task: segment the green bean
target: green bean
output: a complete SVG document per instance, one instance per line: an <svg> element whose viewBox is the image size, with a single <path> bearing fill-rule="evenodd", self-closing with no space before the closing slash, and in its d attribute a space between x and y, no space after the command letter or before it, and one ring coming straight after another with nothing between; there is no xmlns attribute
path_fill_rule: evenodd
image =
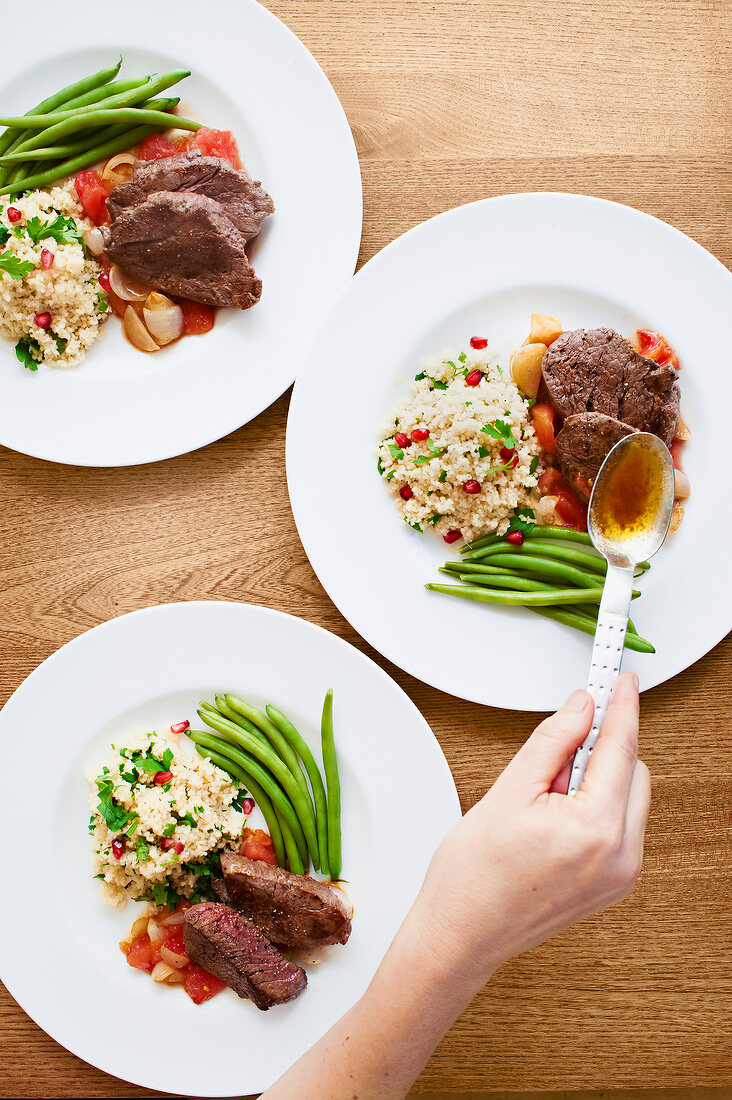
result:
<svg viewBox="0 0 732 1100"><path fill-rule="evenodd" d="M272 774L251 754L247 751L242 752L236 745L227 741L225 735L217 736L207 731L188 729L187 734L194 743L216 752L232 761L258 782L270 798L276 809L281 822L286 821L294 836L303 862L309 863L307 842L296 811L286 792Z"/></svg>
<svg viewBox="0 0 732 1100"><path fill-rule="evenodd" d="M525 577L517 577L507 574L506 581L515 583L499 583L499 577L492 575L484 577L471 571L457 574L460 580L473 584L511 588L512 587L518 591L556 591L572 592L572 589L560 589L555 585L544 583ZM641 594L639 590L632 589L632 599L638 599ZM594 587L593 591L602 593L602 589ZM587 589L576 589L574 593ZM449 576L453 577L456 575L450 572Z"/></svg>
<svg viewBox="0 0 732 1100"><path fill-rule="evenodd" d="M225 695L216 694L215 699L216 705L221 715L247 731L253 736L257 737L263 744L269 746L270 744L262 730L242 715L229 706L226 702Z"/></svg>
<svg viewBox="0 0 732 1100"><path fill-rule="evenodd" d="M252 796L262 812L266 822L278 863L282 867L286 867L282 831L272 803L262 787L249 775L226 757L200 745L196 745L197 752L202 756L207 757L217 766L241 782Z"/></svg>
<svg viewBox="0 0 732 1100"><path fill-rule="evenodd" d="M439 572L446 572L448 576L458 579L469 584L478 584L520 591L550 591L554 590L553 586L528 578L509 575L492 575L484 579L472 573L461 573L455 574L440 568Z"/></svg>
<svg viewBox="0 0 732 1100"><path fill-rule="evenodd" d="M267 768L283 787L292 803L302 826L314 866L318 868L318 850L315 817L308 790L304 793L301 786L287 765L273 749L265 745L246 731L224 718L218 719L209 712L199 710L199 715L205 723L222 735L227 740L244 749L257 759ZM233 698L227 695L227 701Z"/></svg>
<svg viewBox="0 0 732 1100"><path fill-rule="evenodd" d="M120 136L67 161L60 162L47 170L35 173L31 176L15 179L0 186L0 195L39 188L76 173L138 143L151 134L169 128L169 122L164 125L141 126L131 130Z"/></svg>
<svg viewBox="0 0 732 1100"><path fill-rule="evenodd" d="M555 539L561 541L566 541L580 543L585 545L592 546L591 538L587 532L582 532L569 528L537 524L524 532L525 539L534 538ZM497 542L505 541L506 536L492 535L484 536L461 548L459 553L470 556L473 551L478 551Z"/></svg>
<svg viewBox="0 0 732 1100"><path fill-rule="evenodd" d="M122 61L121 57L115 66L103 69L68 86L44 100L31 109L28 114L46 113L67 102L91 89L105 84L114 79L119 71ZM20 140L25 127L20 128L8 128L0 137L0 154L4 153ZM0 169L0 185L5 183L9 174L6 170Z"/></svg>
<svg viewBox="0 0 732 1100"><path fill-rule="evenodd" d="M543 608L535 607L531 609L539 614L574 628L589 635L595 635L596 624L590 619L579 615L565 608ZM626 633L625 642L625 647L636 652L655 653L655 648L649 641L631 633Z"/></svg>
<svg viewBox="0 0 732 1100"><path fill-rule="evenodd" d="M538 606L548 606L572 602L581 603L599 602L602 596L602 588L586 589L554 589L547 591L522 592L518 591L494 591L488 588L466 586L462 587L442 584L429 583L425 586L428 590L442 592L477 601L509 605Z"/></svg>
<svg viewBox="0 0 732 1100"><path fill-rule="evenodd" d="M597 573L590 574L584 570L565 561L561 561L529 553L521 554L496 554L491 556L490 561L496 566L505 566L535 576L540 579L563 581L581 587L588 588L597 587ZM460 563L466 566L472 563ZM532 550L535 544L531 545Z"/></svg>
<svg viewBox="0 0 732 1100"><path fill-rule="evenodd" d="M225 700L227 705L262 731L274 750L285 763L301 790L309 806L313 828L317 834L315 809L312 802L310 792L296 752L275 724L263 713L238 697L226 693ZM319 867L319 853L317 849L312 855L314 866Z"/></svg>
<svg viewBox="0 0 732 1100"><path fill-rule="evenodd" d="M37 113L20 116L0 116L0 125L12 127L22 126L26 129L50 129L65 121L89 119L101 113L120 109L139 110L138 105L142 103L175 84L190 74L189 70L177 70L162 75L156 78L148 78L140 85L101 101L104 105L100 107L97 101L88 105L46 113Z"/></svg>
<svg viewBox="0 0 732 1100"><path fill-rule="evenodd" d="M295 727L278 708L268 703L266 708L267 715L279 729L303 761L312 789L315 808L321 872L325 877L329 875L327 819L327 803L325 789L320 771L309 747Z"/></svg>
<svg viewBox="0 0 732 1100"><path fill-rule="evenodd" d="M323 708L321 727L321 737L322 755L327 788L328 854L330 876L333 881L339 881L342 868L341 835L341 800L340 783L334 737L333 720L333 688L326 692Z"/></svg>
<svg viewBox="0 0 732 1100"><path fill-rule="evenodd" d="M46 147L27 149L15 148L9 153L0 157L0 165L27 161L48 159L53 161L72 157L109 141L121 134L130 134L129 127L125 124L90 131L77 142ZM172 110L181 101L176 96L149 101L155 109L165 112Z"/></svg>
<svg viewBox="0 0 732 1100"><path fill-rule="evenodd" d="M474 558L467 559L473 561L483 561L497 554L509 554L519 556L530 552L570 563L584 568L600 575L604 575L607 570L607 563L605 559L595 554L591 554L579 549L547 540L532 540L530 551L523 546L518 546L508 543L490 546L477 552Z"/></svg>
<svg viewBox="0 0 732 1100"><path fill-rule="evenodd" d="M149 74L143 77L133 78L128 78L111 82L99 87L92 89L86 93L63 103L63 110L68 111L86 106L143 86L153 78ZM30 114L49 113L35 110Z"/></svg>

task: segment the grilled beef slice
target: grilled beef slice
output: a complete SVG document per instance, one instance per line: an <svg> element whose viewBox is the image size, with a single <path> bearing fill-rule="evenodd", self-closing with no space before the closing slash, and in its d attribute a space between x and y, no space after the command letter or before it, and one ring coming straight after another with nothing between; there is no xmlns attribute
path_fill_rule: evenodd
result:
<svg viewBox="0 0 732 1100"><path fill-rule="evenodd" d="M564 418L583 412L597 412L624 422L635 428L655 434L669 445L678 425L680 396L677 372L669 365L660 365L640 355L625 339L612 329L599 328L590 330L577 329L564 333L551 344L542 361L542 373L552 404Z"/></svg>
<svg viewBox="0 0 732 1100"><path fill-rule="evenodd" d="M628 434L633 434L638 430L623 422L598 412L586 412L569 416L564 422L562 429L556 437L556 455L561 471L571 486L576 488L584 483L592 485L602 463L612 447Z"/></svg>
<svg viewBox="0 0 732 1100"><path fill-rule="evenodd" d="M273 201L257 181L252 180L244 170L236 170L227 161L214 157L202 156L199 152L191 151L139 164L133 171L128 181L115 187L107 200L107 209L112 219L117 218L123 210L145 201L153 193L164 191L174 193L195 193L204 195L222 204L225 213L245 240L250 240L258 234L266 217L275 211Z"/></svg>
<svg viewBox="0 0 732 1100"><path fill-rule="evenodd" d="M183 927L186 954L193 963L224 981L241 997L251 999L259 1010L266 1010L274 1005L288 1002L300 995L307 985L307 976L302 968L284 958L251 921L227 906L213 902L204 902L193 906L185 912Z"/></svg>
<svg viewBox="0 0 732 1100"><path fill-rule="evenodd" d="M233 306L244 310L255 304L261 295L261 282L255 275L246 255L245 240L231 222L218 202L204 194L155 192L144 201L123 209L111 225L107 254L131 278L171 294L212 306Z"/></svg>
<svg viewBox="0 0 732 1100"><path fill-rule="evenodd" d="M347 909L337 892L325 884L307 876L293 874L260 861L254 861L232 852L224 852L220 857L228 901L256 923L273 943L290 950L300 950L338 943L346 943L351 933L351 920Z"/></svg>

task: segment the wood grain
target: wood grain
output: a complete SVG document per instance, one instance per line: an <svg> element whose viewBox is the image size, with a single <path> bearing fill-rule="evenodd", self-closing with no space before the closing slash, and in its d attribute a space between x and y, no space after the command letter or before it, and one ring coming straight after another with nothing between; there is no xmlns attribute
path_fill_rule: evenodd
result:
<svg viewBox="0 0 732 1100"><path fill-rule="evenodd" d="M534 190L583 191L636 206L676 225L732 266L732 7L724 0L554 0L361 0L270 0L268 5L303 40L324 67L348 113L362 162L365 210L361 263L401 232L450 206L493 194ZM422 1093L661 1089L650 1098L732 1095L732 885L732 777L728 685L732 677L732 645L729 638L691 669L643 697L642 751L655 780L643 878L629 901L505 966L446 1037L415 1088ZM130 471L59 468L0 449L0 703L56 647L107 618L153 603L197 599L244 600L298 614L333 631L376 659L410 694L437 734L453 770L464 809L478 799L534 725L532 715L481 708L435 692L382 660L355 634L326 597L299 544L287 497L284 464L287 395L254 422L204 451ZM0 998L0 1096L143 1096L148 1093L91 1069L47 1038L2 991Z"/></svg>

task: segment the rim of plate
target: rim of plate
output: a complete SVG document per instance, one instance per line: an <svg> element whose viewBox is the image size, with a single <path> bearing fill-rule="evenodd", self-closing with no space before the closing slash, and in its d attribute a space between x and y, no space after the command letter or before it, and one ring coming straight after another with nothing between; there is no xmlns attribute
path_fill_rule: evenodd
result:
<svg viewBox="0 0 732 1100"><path fill-rule="evenodd" d="M50 41L39 42L32 63L16 52L3 71L2 84L13 109L26 110L28 82L36 80L39 95L66 81L45 74L92 71L122 53L127 71L137 57L157 71L185 64L193 73L182 89L182 107L200 108L204 122L235 130L246 167L273 193L276 209L255 245L254 265L264 284L262 299L251 311L221 310L214 331L199 339L188 337L150 357L127 345L114 318L80 364L69 371L46 369L31 375L17 364L11 342L0 343L0 382L5 396L0 409L0 444L44 461L91 467L133 466L175 457L202 448L247 424L282 395L293 382L307 346L329 308L353 275L360 245L363 209L360 168L352 132L338 96L320 65L292 30L257 0L218 0L216 22L202 23L194 0L179 0L172 22L165 8L128 0L123 28L99 29L98 12L89 0L79 0ZM329 219L315 237L310 209L326 200ZM215 36L222 25L234 26L240 33ZM52 7L50 0L39 0L39 15ZM254 37L256 50L240 45Z"/></svg>
<svg viewBox="0 0 732 1100"><path fill-rule="evenodd" d="M358 302L367 300L371 317L378 317L380 305L386 312L389 337L401 321L401 307L384 301L387 297L398 298L409 276L415 277L414 297L429 291L428 249L439 255L440 270L460 279L457 265L479 246L461 230L477 231L481 217L493 229L543 215L550 235L578 220L583 231L594 218L593 232L630 234L630 228L663 238L664 257L696 264L713 287L716 300L727 301L732 295L732 273L719 260L686 234L656 217L612 200L570 193L538 191L485 198L447 210L415 226L385 246L358 270L319 330L295 384L289 410L286 446L288 487L294 519L307 556L326 593L355 630L384 657L412 676L442 691L475 703L509 709L541 711L558 708L569 692L528 684L521 690L495 676L488 687L481 676L456 675L454 669L439 668L436 659L425 667L426 642L423 634L397 630L394 615L378 614L383 601L358 599L359 585L350 581L336 560L329 497L321 492L305 456L322 427L318 408L335 408L325 395L335 384L337 346L342 353L348 330L359 331ZM649 675L648 656L625 652L625 665L639 673L641 691L656 686L693 664L725 637L732 623L732 593L731 589L696 619L698 639L676 638L678 659L657 663ZM592 639L548 620L532 621L530 626L547 644L580 659L572 688L585 681ZM548 269L545 257L538 276L477 289L475 301L512 290L524 291L534 286L563 290L566 278L554 283L545 277ZM409 378L419 362L414 353L420 337L401 337L389 367L392 379L381 388L392 390L400 372ZM359 360L360 344L338 393L338 410L346 408L352 392L348 382L366 365ZM688 559L693 513L690 509L679 533L665 551L668 556L682 549ZM468 310L470 289L461 303L450 287L439 286L446 295L445 318ZM367 461L375 466L376 433L395 401L392 395L384 406L381 420L373 423L374 437ZM686 387L697 389L701 384L688 367L682 374L682 416ZM721 477L709 469L710 454L705 454L705 473L721 488ZM354 577L358 566L369 564L375 559L359 561L358 552L350 560ZM661 554L653 561L664 564L655 574L668 573L668 558ZM337 474L328 491L336 494L345 487ZM692 502L708 485L692 481ZM598 276L598 286L591 284L588 292L610 291ZM732 533L729 509L720 521ZM471 612L478 610L466 601L451 601ZM721 420L709 401L704 412ZM478 629L474 615L471 621L472 641ZM722 560L721 537L713 550ZM570 286L570 290L583 295L588 288ZM443 561L451 551L445 546L438 556ZM716 435L716 445L721 454L722 434ZM387 497L375 474L373 484ZM364 589L375 578L365 573ZM451 346L468 339L465 331ZM583 242L579 238L571 246L579 250ZM359 407L359 425L367 414ZM385 286L379 301L378 280ZM419 314L409 303L409 317ZM496 611L482 604L480 611ZM452 241L447 232L458 230ZM394 512L393 526L400 527ZM453 628L459 621L450 615ZM649 260L643 270L652 271Z"/></svg>
<svg viewBox="0 0 732 1100"><path fill-rule="evenodd" d="M438 741L411 698L370 657L322 627L286 613L254 605L220 601L193 601L151 606L101 623L60 647L27 676L0 712L0 731L5 737L0 853L9 859L28 827L18 808L27 804L10 775L23 760L24 731L45 699L56 698L54 732L36 745L47 816L66 854L61 875L68 879L69 915L62 897L49 931L47 967L30 966L17 942L33 942L35 924L49 925L46 917L7 905L0 912L0 973L10 993L27 1014L59 1044L101 1070L144 1087L184 1095L240 1095L265 1089L360 996L419 888L431 854L444 833L461 815L453 777ZM224 651L228 662L244 669L243 680L252 677L252 652L273 681L283 679L279 654L302 656L303 669L292 688L308 712L323 683L333 677L342 701L340 751L343 788L350 791L350 811L343 807L351 860L362 880L347 887L363 920L354 922L351 955L328 956L328 982L320 985L317 968L309 971L311 987L303 998L270 1014L257 1013L227 992L210 1004L206 1014L175 993L160 1001L160 987L129 980L142 977L117 962L116 944L134 917L129 908L114 911L103 905L90 878L86 822L88 810L81 760L109 741L112 721L127 727L142 720L138 712L155 708L167 712L181 693L197 697ZM130 1043L143 1015L148 1022L165 1018L178 1039L171 1054L188 1044L220 1038L222 1050L212 1066L208 1060L161 1059L151 1045ZM118 1023L108 1016L96 1023L89 1017L87 996L99 980L100 970L108 985L104 995L118 1007ZM384 766L376 758L380 745L400 766L372 805L363 801L362 782L372 785ZM399 728L370 736L374 723L359 702L364 689L392 713ZM393 848L392 830L401 815L412 819L404 834L412 839L409 866L385 858ZM411 785L407 811L401 808L405 785L404 764L418 748L421 771ZM188 659L202 670L193 688L181 686L187 674L181 654L191 645L189 627L197 637ZM19 892L33 883L33 851L47 842L41 838L26 844L28 870L20 872ZM167 663L153 669L149 651L173 638ZM89 700L90 714L76 721L80 699ZM428 804L438 796L441 814L428 814ZM213 634L222 649L213 653L210 643ZM73 731L66 739L57 736L64 728ZM137 666L141 680L128 678ZM74 975L72 997L66 983Z"/></svg>

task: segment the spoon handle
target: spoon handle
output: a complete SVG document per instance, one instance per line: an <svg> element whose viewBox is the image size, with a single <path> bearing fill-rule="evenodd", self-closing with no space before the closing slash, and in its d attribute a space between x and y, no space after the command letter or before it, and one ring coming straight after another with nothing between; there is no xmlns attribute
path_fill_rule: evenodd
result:
<svg viewBox="0 0 732 1100"><path fill-rule="evenodd" d="M587 737L575 754L570 777L568 795L574 795L581 787L592 750L597 740L621 666L633 585L633 567L623 568L609 564L600 605L587 687L595 703L592 727Z"/></svg>

